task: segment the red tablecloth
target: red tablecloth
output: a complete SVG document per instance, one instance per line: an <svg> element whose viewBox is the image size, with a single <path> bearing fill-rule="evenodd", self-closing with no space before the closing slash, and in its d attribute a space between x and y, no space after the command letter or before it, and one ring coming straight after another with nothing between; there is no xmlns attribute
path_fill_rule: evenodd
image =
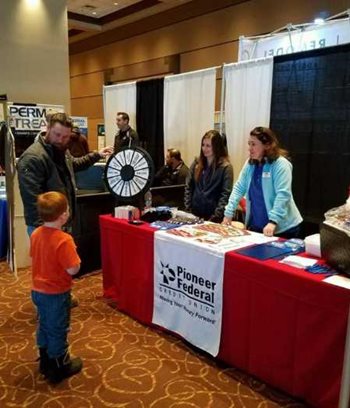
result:
<svg viewBox="0 0 350 408"><path fill-rule="evenodd" d="M345 289L322 282L323 276L315 275L284 265L272 260L263 262L229 252L225 260L222 329L221 344L218 358L234 366L241 368L267 382L317 407L337 408L341 379L348 314L350 302L350 291ZM150 325L152 321L153 305L153 250L154 230L146 224L139 226L130 225L125 221L117 220L109 216L100 216L104 295L117 303L118 308L143 323Z"/></svg>
<svg viewBox="0 0 350 408"><path fill-rule="evenodd" d="M101 234L101 252L103 276L104 296L116 302L119 309L125 312L143 323L150 324L152 320L153 308L153 252L154 230L147 223L140 226L130 225L125 221L121 221L109 216L100 216Z"/></svg>

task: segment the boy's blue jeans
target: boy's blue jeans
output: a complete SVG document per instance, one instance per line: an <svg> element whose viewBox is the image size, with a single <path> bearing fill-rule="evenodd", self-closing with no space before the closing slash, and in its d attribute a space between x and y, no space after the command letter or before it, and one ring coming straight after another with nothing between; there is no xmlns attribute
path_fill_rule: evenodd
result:
<svg viewBox="0 0 350 408"><path fill-rule="evenodd" d="M69 331L70 321L70 313L71 293L70 291L60 294L46 294L32 290L32 299L37 309L39 317L39 322L37 330L37 344L39 348L46 348L50 358L57 358L65 354L68 348L67 336Z"/></svg>

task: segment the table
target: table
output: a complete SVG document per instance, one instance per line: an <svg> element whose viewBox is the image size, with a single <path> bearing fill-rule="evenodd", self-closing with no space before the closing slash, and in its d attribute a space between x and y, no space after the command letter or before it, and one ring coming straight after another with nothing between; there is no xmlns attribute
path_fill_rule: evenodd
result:
<svg viewBox="0 0 350 408"><path fill-rule="evenodd" d="M6 198L4 198L0 197L0 259L6 257L7 253L8 245L8 226L7 213L8 215L7 206L7 202Z"/></svg>
<svg viewBox="0 0 350 408"><path fill-rule="evenodd" d="M221 345L218 358L233 366L240 368L278 388L317 407L335 408L338 404L341 383L350 299L349 290L322 282L323 277L290 267L271 260L263 262L242 256L233 251L226 254L225 261ZM122 220L115 219L110 216L100 216L104 296L116 302L118 308L144 324L151 325L153 309L153 248L154 230L149 225L133 226ZM345 391L344 402L348 398Z"/></svg>

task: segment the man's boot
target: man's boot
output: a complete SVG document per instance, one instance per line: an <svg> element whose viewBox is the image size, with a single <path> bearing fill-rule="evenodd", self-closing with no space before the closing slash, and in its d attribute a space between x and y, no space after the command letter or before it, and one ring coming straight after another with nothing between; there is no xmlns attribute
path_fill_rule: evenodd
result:
<svg viewBox="0 0 350 408"><path fill-rule="evenodd" d="M49 357L47 353L47 349L45 348L41 348L40 346L39 351L39 372L46 377L48 373L49 367Z"/></svg>
<svg viewBox="0 0 350 408"><path fill-rule="evenodd" d="M54 359L50 359L48 372L47 377L51 383L56 384L67 378L68 378L80 372L82 368L83 364L81 359L77 357L78 358L71 359L68 351L63 355Z"/></svg>

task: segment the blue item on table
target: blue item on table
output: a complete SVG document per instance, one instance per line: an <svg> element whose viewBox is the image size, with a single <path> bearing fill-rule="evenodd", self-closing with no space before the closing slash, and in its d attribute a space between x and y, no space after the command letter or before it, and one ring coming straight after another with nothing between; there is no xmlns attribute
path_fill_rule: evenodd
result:
<svg viewBox="0 0 350 408"><path fill-rule="evenodd" d="M163 212L167 212L171 211L171 208L168 206L157 206L159 207L155 207L156 211Z"/></svg>
<svg viewBox="0 0 350 408"><path fill-rule="evenodd" d="M297 253L304 252L305 250L305 245L303 240L299 239L292 238L292 239L280 241L274 241L268 244L279 248L287 248L291 250L292 252Z"/></svg>
<svg viewBox="0 0 350 408"><path fill-rule="evenodd" d="M150 226L154 228L156 228L162 230L167 230L176 228L182 225L180 224L170 223L166 221L156 221L150 224Z"/></svg>
<svg viewBox="0 0 350 408"><path fill-rule="evenodd" d="M304 243L302 240L294 239L289 240L280 241L280 240L241 249L236 251L237 253L253 258L261 260L274 259L283 259L285 256L293 254L294 255L301 252L304 252Z"/></svg>
<svg viewBox="0 0 350 408"><path fill-rule="evenodd" d="M324 264L320 264L316 263L316 264L305 268L306 271L315 274L324 274L330 276L336 274L338 274L338 272L329 266Z"/></svg>
<svg viewBox="0 0 350 408"><path fill-rule="evenodd" d="M295 252L289 248L283 247L279 247L275 245L271 245L271 243L266 244L261 244L253 246L247 248L243 248L236 251L237 253L253 258L260 260L265 260L275 258L283 257Z"/></svg>

